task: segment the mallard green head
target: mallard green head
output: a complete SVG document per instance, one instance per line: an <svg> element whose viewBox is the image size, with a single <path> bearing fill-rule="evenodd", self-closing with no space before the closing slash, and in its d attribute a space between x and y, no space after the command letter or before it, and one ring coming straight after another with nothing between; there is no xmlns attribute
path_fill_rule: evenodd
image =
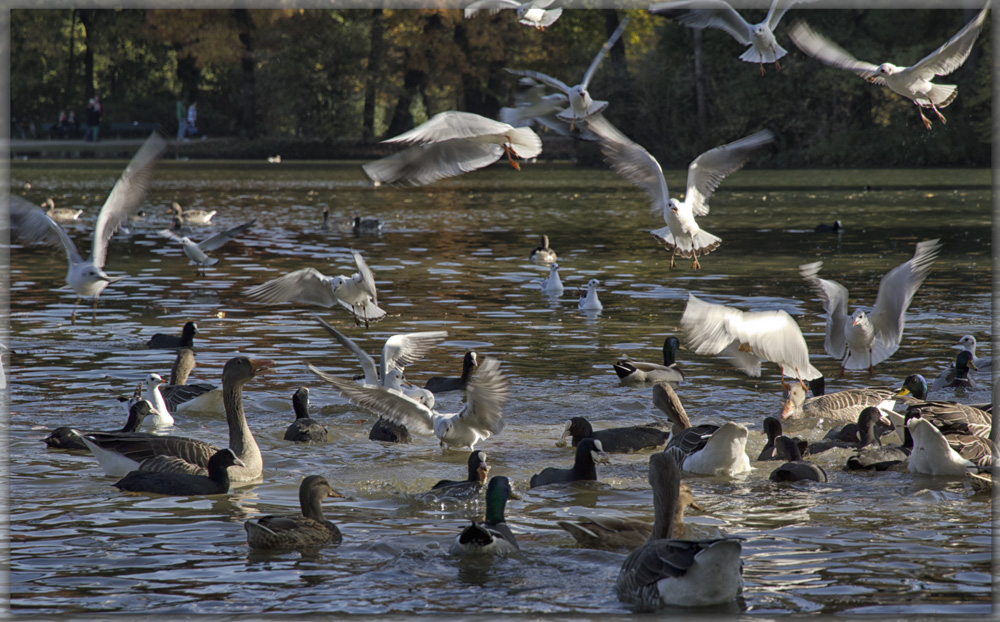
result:
<svg viewBox="0 0 1000 622"><path fill-rule="evenodd" d="M895 396L900 397L912 394L914 398L921 400L925 400L928 390L928 386L926 381L921 374L912 374L905 379L902 387Z"/></svg>

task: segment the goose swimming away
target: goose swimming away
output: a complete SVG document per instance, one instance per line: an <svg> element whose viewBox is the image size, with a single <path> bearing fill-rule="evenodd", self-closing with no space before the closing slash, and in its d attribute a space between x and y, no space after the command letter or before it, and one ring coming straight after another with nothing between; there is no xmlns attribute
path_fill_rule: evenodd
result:
<svg viewBox="0 0 1000 622"><path fill-rule="evenodd" d="M539 281L541 291L548 296L555 298L560 297L564 291L564 287L562 283L558 272L559 266L556 262L550 265L549 275Z"/></svg>
<svg viewBox="0 0 1000 622"><path fill-rule="evenodd" d="M16 195L10 196L10 221L12 238L20 238L29 243L59 239L67 255L68 269L65 279L67 287L78 294L71 318L75 321L77 305L82 297L93 297L95 319L99 295L110 284L119 281L126 277L110 277L103 270L107 256L109 241L116 230L121 226L128 223L129 219L138 209L148 190L157 160L166 148L166 140L155 131L142 145L113 187L99 213L94 227L91 254L86 260L81 257L75 245L61 226L53 220L39 207Z"/></svg>
<svg viewBox="0 0 1000 622"><path fill-rule="evenodd" d="M436 394L460 390L464 390L475 371L478 365L478 357L477 353L473 351L465 352L463 359L462 374L458 377L449 377L435 376L430 378L425 384L424 389Z"/></svg>
<svg viewBox="0 0 1000 622"><path fill-rule="evenodd" d="M325 442L327 437L327 430L323 425L309 417L309 389L301 386L292 396L292 403L296 418L288 427L284 434L283 440L299 442Z"/></svg>
<svg viewBox="0 0 1000 622"><path fill-rule="evenodd" d="M711 424L702 424L692 427L681 401L669 383L662 382L653 385L653 404L664 413L674 426L674 430L663 452L672 456L682 470L701 474L733 477L749 472L751 467L746 451L746 443L749 433L745 426L730 421L721 425Z"/></svg>
<svg viewBox="0 0 1000 622"><path fill-rule="evenodd" d="M499 360L484 357L477 372L467 386L465 406L456 413L441 413L404 394L400 391L382 386L359 385L351 381L331 376L308 364L309 369L318 376L332 385L352 402L391 421L402 424L414 432L421 434L433 434L439 438L442 447L446 446L474 449L475 444L503 430L502 408L508 398L509 384L499 368ZM389 379L402 380L402 373L397 369L392 369L387 372Z"/></svg>
<svg viewBox="0 0 1000 622"><path fill-rule="evenodd" d="M516 539L506 523L504 515L507 499L520 499L513 491L508 478L501 476L494 476L489 481L486 494L486 513L484 522L477 523L474 521L458 535L449 550L452 555L506 555L515 553L520 550Z"/></svg>
<svg viewBox="0 0 1000 622"><path fill-rule="evenodd" d="M552 6L556 0L528 0L524 2L517 0L478 0L468 5L464 10L464 17L468 19L483 11L493 14L505 9L515 9L517 14L519 23L542 30L552 25L562 15L562 8Z"/></svg>
<svg viewBox="0 0 1000 622"><path fill-rule="evenodd" d="M216 452L207 462L207 475L199 475L187 473L138 470L131 471L113 485L123 491L142 493L151 493L176 496L211 495L228 493L231 480L228 470L230 466L246 466L229 447Z"/></svg>
<svg viewBox="0 0 1000 622"><path fill-rule="evenodd" d="M172 202L171 206L167 208L167 213L176 217L181 224L186 224L209 225L213 216L217 213L216 209L211 211L194 209L195 210L186 210L182 208L180 204L176 202Z"/></svg>
<svg viewBox="0 0 1000 622"><path fill-rule="evenodd" d="M787 390L788 386L784 379L786 375L801 381L810 381L823 375L811 365L807 346L799 326L791 316L783 310L748 312L722 305L704 302L690 293L687 304L680 322L686 336L688 346L699 354L719 355L729 360L732 365L750 377L759 377L761 372L761 359L776 363L780 366L782 386Z"/></svg>
<svg viewBox="0 0 1000 622"><path fill-rule="evenodd" d="M514 75L531 78L563 93L567 96L569 105L556 115L559 119L570 122L570 131L573 131L575 124L601 112L608 106L608 102L593 100L587 89L603 59L622 35L629 22L630 17L625 17L608 40L597 53L584 75L580 84L572 87L557 79L537 71L504 69Z"/></svg>
<svg viewBox="0 0 1000 622"><path fill-rule="evenodd" d="M915 294L928 275L937 257L941 247L939 239L918 242L914 254L910 260L892 269L881 279L875 303L869 313L858 307L851 316L847 314L848 290L837 282L818 278L818 274L823 265L823 261L800 265L800 273L820 298L828 317L824 348L831 357L841 359L841 376L846 369L859 370L867 369L871 377L874 365L890 357L899 347L905 325L905 314Z"/></svg>
<svg viewBox="0 0 1000 622"><path fill-rule="evenodd" d="M320 306L326 308L338 304L350 311L359 325L363 322L366 326L385 318L386 312L378 306L376 286L373 273L359 252L351 251L358 270L352 277L341 276L329 277L312 268L303 268L253 287L245 292L250 300L267 304L290 302Z"/></svg>
<svg viewBox="0 0 1000 622"><path fill-rule="evenodd" d="M648 478L653 491L654 525L648 540L628 556L621 567L615 583L616 594L621 601L635 605L641 611L652 611L669 606L703 606L720 604L732 601L742 592L743 584L741 552L742 548L739 539L730 537L726 538L697 540L671 540L672 522L678 501L680 482L680 470L672 457L664 453L657 453L650 457Z"/></svg>
<svg viewBox="0 0 1000 622"><path fill-rule="evenodd" d="M785 2L785 6L779 6L784 0L773 0L765 20L756 24L750 24L731 6L723 0L681 0L651 5L648 9L650 13L660 15L695 29L713 28L724 31L729 34L741 44L750 47L739 58L745 62L760 64L760 74L764 75L764 63L774 63L776 69L781 70L778 60L788 53L777 41L773 33L781 19L794 2Z"/></svg>
<svg viewBox="0 0 1000 622"><path fill-rule="evenodd" d="M88 449L80 434L85 435L107 433L115 433L111 432L85 431L81 432L69 427L64 426L54 429L43 441L49 447L54 449L81 450L85 451ZM138 432L145 417L152 413L152 406L146 399L140 399L129 407L127 420L123 427L117 431L123 433Z"/></svg>
<svg viewBox="0 0 1000 622"><path fill-rule="evenodd" d="M945 43L912 66L902 67L887 62L877 65L858 60L839 46L816 32L804 22L799 21L792 25L789 35L793 42L805 53L828 65L850 71L871 83L886 87L912 101L917 107L925 127L931 130L931 122L924 114L922 108L931 108L943 124L945 120L939 109L951 104L957 96L957 86L932 83L935 76L947 75L958 69L967 59L984 23L989 6L988 2L978 15Z"/></svg>
<svg viewBox="0 0 1000 622"><path fill-rule="evenodd" d="M53 198L49 197L46 201L41 204L42 207L47 207L46 215L57 223L70 223L78 220L83 213L83 209L63 208L56 208Z"/></svg>
<svg viewBox="0 0 1000 622"><path fill-rule="evenodd" d="M669 382L679 384L684 380L684 376L676 361L676 354L680 346L680 342L675 336L669 336L664 341L662 350L663 358L663 364L637 361L627 357L619 360L612 366L622 385L635 385L644 383Z"/></svg>
<svg viewBox="0 0 1000 622"><path fill-rule="evenodd" d="M147 348L154 349L169 349L187 347L189 348L193 346L193 338L198 332L197 325L193 321L188 321L184 325L180 336L170 335L162 333L157 333L152 336L147 343Z"/></svg>
<svg viewBox="0 0 1000 622"><path fill-rule="evenodd" d="M84 436L84 440L107 475L123 476L134 470L168 471L207 475L208 460L221 448L192 438L138 433L103 433ZM262 471L262 456L247 423L243 407L242 390L246 382L273 365L273 361L238 356L229 360L224 367L222 381L226 415L229 431L229 446L245 465L231 467L229 473L233 481L252 481L260 478Z"/></svg>
<svg viewBox="0 0 1000 622"><path fill-rule="evenodd" d="M774 134L768 130L762 130L746 137L703 153L689 164L684 202L671 197L660 164L645 148L623 136L617 137L600 134L600 148L611 168L645 192L652 200L651 213L661 215L667 225L650 233L671 252L670 268L674 268L676 256L692 257L692 269L700 269L699 255L703 256L717 249L721 242L720 238L701 229L694 217L709 214L708 200L726 177L743 167L754 151L775 140Z"/></svg>
<svg viewBox="0 0 1000 622"><path fill-rule="evenodd" d="M422 185L488 166L505 155L515 169L521 169L514 157L529 160L537 157L543 149L541 140L531 128L513 126L468 112L447 111L438 114L414 129L382 142L417 143L413 147L376 161L365 164L363 168L367 176L375 183Z"/></svg>
<svg viewBox="0 0 1000 622"><path fill-rule="evenodd" d="M322 508L322 500L329 497L344 497L339 493L334 491L326 479L316 475L310 475L303 479L299 487L300 514L291 516L267 515L244 523L248 545L255 549L278 550L313 548L328 545L339 545L342 541L342 534L337 526L325 518Z"/></svg>
<svg viewBox="0 0 1000 622"><path fill-rule="evenodd" d="M196 243L186 236L181 237L169 229L159 230L159 235L173 240L181 244L185 255L194 263L202 267L215 266L220 259L209 257L206 253L216 250L246 231L256 223L256 218L244 223L215 234L200 242Z"/></svg>
<svg viewBox="0 0 1000 622"><path fill-rule="evenodd" d="M670 434L669 427L657 422L627 427L610 428L595 431L590 423L586 418L577 416L571 419L566 425L563 434L555 444L560 447L565 446L566 437L570 437L572 446L577 447L582 440L589 437L601 441L603 450L607 453L631 453L645 449L659 447L665 444Z"/></svg>
<svg viewBox="0 0 1000 622"><path fill-rule="evenodd" d="M530 252L529 259L532 263L539 264L550 264L557 261L557 253L549 246L549 237L544 234L540 236L539 245Z"/></svg>
<svg viewBox="0 0 1000 622"><path fill-rule="evenodd" d="M598 297L597 288L600 284L597 279L591 279L588 283L586 291L579 294L578 309L585 311L599 311L604 308Z"/></svg>
<svg viewBox="0 0 1000 622"><path fill-rule="evenodd" d="M431 490L450 496L472 496L477 494L486 482L489 469L487 462L487 456L484 451L471 451L467 464L468 472L466 480L440 480L432 486Z"/></svg>
<svg viewBox="0 0 1000 622"><path fill-rule="evenodd" d="M530 477L530 488L557 483L567 483L577 481L597 481L597 475L596 464L601 463L605 464L609 463L609 459L603 448L602 442L591 437L581 440L576 449L573 467L566 469L561 469L553 467L548 467Z"/></svg>

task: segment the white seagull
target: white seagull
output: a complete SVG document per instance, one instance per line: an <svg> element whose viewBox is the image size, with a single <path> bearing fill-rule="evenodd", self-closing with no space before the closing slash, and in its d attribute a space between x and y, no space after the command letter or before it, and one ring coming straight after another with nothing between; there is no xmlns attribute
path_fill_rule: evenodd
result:
<svg viewBox="0 0 1000 622"><path fill-rule="evenodd" d="M435 401L433 393L427 390L402 384L402 378L391 378L388 372L395 369L402 375L406 366L423 358L430 349L447 338L447 331L427 331L393 335L388 338L383 346L378 366L374 363L374 359L352 340L317 316L316 321L331 334L339 343L347 348L358 357L364 372L364 385L377 386L395 389L420 402L429 408L433 408Z"/></svg>
<svg viewBox="0 0 1000 622"><path fill-rule="evenodd" d="M246 295L253 300L266 303L296 302L320 306L328 308L338 303L353 313L357 324L363 322L367 326L384 318L387 312L378 307L376 286L374 280L374 275L359 252L351 251L359 271L351 277L340 276L329 277L312 268L304 268L271 280L247 290Z"/></svg>
<svg viewBox="0 0 1000 622"><path fill-rule="evenodd" d="M873 366L890 357L899 347L905 324L905 313L916 292L927 276L940 250L940 241L936 239L918 243L911 259L889 271L881 280L874 306L868 314L858 307L850 317L847 312L848 290L837 282L821 279L817 275L824 262L816 262L800 266L800 273L812 287L822 301L828 317L824 348L828 355L841 360L841 376L845 369L860 370L867 369L873 376Z"/></svg>
<svg viewBox="0 0 1000 622"><path fill-rule="evenodd" d="M147 376L146 383L145 399L151 403L152 407L150 416L145 417L144 422L152 423L156 427L161 427L172 426L175 422L161 393L159 387L165 383L160 375L155 373L151 373Z"/></svg>
<svg viewBox="0 0 1000 622"><path fill-rule="evenodd" d="M541 30L553 24L562 15L562 7L550 8L556 0L529 0L522 2L515 0L478 0L465 7L464 16L467 20L483 10L489 11L490 15L505 9L516 9L519 23Z"/></svg>
<svg viewBox="0 0 1000 622"><path fill-rule="evenodd" d="M957 96L957 85L933 84L934 77L948 75L960 67L968 57L982 27L989 7L988 3L977 16L944 44L912 66L902 67L887 62L877 65L859 60L833 42L814 31L804 22L795 22L789 32L790 38L803 52L818 59L825 64L853 72L869 82L884 86L914 102L927 129L931 129L931 123L921 109L927 107L933 110L942 123L946 121L939 109L948 106Z"/></svg>
<svg viewBox="0 0 1000 622"><path fill-rule="evenodd" d="M351 381L331 376L308 364L309 369L336 388L352 402L377 414L388 420L405 426L416 433L433 434L439 438L442 445L473 449L476 443L502 431L504 427L502 408L508 397L508 382L499 369L499 360L484 357L466 389L466 402L461 411L454 413L440 413L393 389L368 385L359 385ZM397 368L387 371L388 376L401 378L402 374Z"/></svg>
<svg viewBox="0 0 1000 622"><path fill-rule="evenodd" d="M600 282L596 279L591 279L588 283L586 292L580 294L578 305L578 309L586 311L598 311L602 310L603 306L598 297L597 290Z"/></svg>
<svg viewBox="0 0 1000 622"><path fill-rule="evenodd" d="M528 160L536 157L542 152L542 142L534 131L526 127L516 127L468 112L447 111L438 114L416 128L382 142L416 143L415 146L382 159L362 165L366 174L374 183L423 185L484 167L493 163L506 154L514 169L521 169L514 157Z"/></svg>
<svg viewBox="0 0 1000 622"><path fill-rule="evenodd" d="M783 310L746 312L727 306L705 302L690 294L688 302L681 319L681 325L687 338L688 347L700 354L720 355L728 359L733 366L751 377L759 377L761 372L761 359L777 363L781 371L782 387L789 388L784 379L786 375L804 382L823 376L810 362L807 345L799 327L793 318Z"/></svg>
<svg viewBox="0 0 1000 622"><path fill-rule="evenodd" d="M975 336L966 334L958 342L957 346L971 354L974 368L985 375L991 374L992 368L992 357L980 357L976 356L976 351L977 341Z"/></svg>
<svg viewBox="0 0 1000 622"><path fill-rule="evenodd" d="M180 236L170 229L159 230L159 235L173 240L182 244L184 252L192 262L202 267L213 266L218 263L219 259L210 257L206 253L217 249L244 232L256 223L256 218L218 233L200 242L196 243L186 236Z"/></svg>
<svg viewBox="0 0 1000 622"><path fill-rule="evenodd" d="M557 263L551 263L548 277L540 279L540 287L542 292L551 297L560 297L565 290L558 273L559 267Z"/></svg>
<svg viewBox="0 0 1000 622"><path fill-rule="evenodd" d="M596 101L592 99L587 89L602 60L621 36L629 22L630 17L625 17L611 36L598 52L585 74L580 84L571 87L559 80L545 74L535 71L505 69L510 73L542 82L555 89L564 93L569 98L569 106L557 114L558 118L570 122L570 131L573 131L575 123L581 120L585 120L605 109L608 105L608 101Z"/></svg>
<svg viewBox="0 0 1000 622"><path fill-rule="evenodd" d="M95 318L99 295L108 285L126 277L110 277L102 270L105 264L110 238L119 227L128 223L131 216L137 211L147 192L157 160L166 148L166 140L155 132L145 141L115 184L99 213L94 229L91 255L84 261L66 232L39 207L18 196L11 196L10 221L12 234L32 242L57 238L63 245L69 263L65 285L77 293L77 299L73 311L73 321L76 316L76 308L81 297L94 297Z"/></svg>
<svg viewBox="0 0 1000 622"><path fill-rule="evenodd" d="M652 213L661 213L667 226L650 232L671 251L671 268L675 267L675 255L693 258L692 269L700 269L699 255L708 254L720 245L722 239L701 229L694 217L707 215L709 211L708 200L724 179L744 165L754 150L774 141L774 134L768 130L762 130L739 140L707 151L696 158L689 166L684 202L671 198L660 164L646 149L621 135L617 138L604 132L599 133L602 151L613 169L648 194L654 200L651 207Z"/></svg>
<svg viewBox="0 0 1000 622"><path fill-rule="evenodd" d="M725 31L744 46L751 46L739 58L747 63L759 63L761 76L764 72L763 63L773 63L780 70L778 60L786 55L787 51L777 42L773 32L781 19L794 2L787 2L784 7L779 6L784 0L773 0L765 20L756 24L750 24L730 5L722 0L682 0L680 1L654 4L647 9L652 13L663 16L695 29L713 28Z"/></svg>

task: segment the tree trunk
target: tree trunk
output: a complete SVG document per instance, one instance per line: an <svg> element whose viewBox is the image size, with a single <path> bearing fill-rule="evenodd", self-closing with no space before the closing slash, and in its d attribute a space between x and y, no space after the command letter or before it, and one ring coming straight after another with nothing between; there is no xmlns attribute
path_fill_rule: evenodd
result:
<svg viewBox="0 0 1000 622"><path fill-rule="evenodd" d="M379 74L381 67L381 62L384 26L382 9L373 9L371 13L370 38L370 47L365 84L365 92L362 135L363 140L369 141L375 138L375 112L377 101L377 87Z"/></svg>
<svg viewBox="0 0 1000 622"><path fill-rule="evenodd" d="M386 134L391 137L402 133L414 127L413 116L410 109L415 97L420 91L422 85L426 78L426 73L416 69L408 69L404 76L404 83Z"/></svg>
<svg viewBox="0 0 1000 622"><path fill-rule="evenodd" d="M699 134L704 132L706 126L705 83L706 80L703 65L703 47L702 30L698 29L693 29L693 63L696 111L696 121Z"/></svg>
<svg viewBox="0 0 1000 622"><path fill-rule="evenodd" d="M94 73L94 53L92 43L92 37L94 10L90 9L78 9L79 19L85 30L85 49L84 53L85 91L84 98L88 100L92 98L95 94Z"/></svg>
<svg viewBox="0 0 1000 622"><path fill-rule="evenodd" d="M248 9L234 9L238 27L239 39L243 47L243 53L241 58L242 76L241 84L242 100L242 109L241 120L242 132L246 138L251 139L256 138L255 97L255 80L252 36L252 22Z"/></svg>
<svg viewBox="0 0 1000 622"><path fill-rule="evenodd" d="M75 69L74 60L75 25L77 13L75 9L71 9L71 19L69 45L69 55L67 67L67 72L66 87L63 96L62 109L69 109L73 107L73 103L71 99L73 91L74 69Z"/></svg>

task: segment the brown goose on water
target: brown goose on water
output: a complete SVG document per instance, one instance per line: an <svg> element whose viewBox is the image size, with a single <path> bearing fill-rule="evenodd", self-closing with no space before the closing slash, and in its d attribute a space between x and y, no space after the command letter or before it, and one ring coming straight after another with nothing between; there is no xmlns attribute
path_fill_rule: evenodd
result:
<svg viewBox="0 0 1000 622"><path fill-rule="evenodd" d="M311 548L330 544L335 545L342 543L342 534L335 524L325 519L322 508L322 500L327 497L343 497L334 491L326 479L315 474L302 479L299 489L299 497L301 514L288 516L269 515L244 523L249 546L256 549L288 549Z"/></svg>

